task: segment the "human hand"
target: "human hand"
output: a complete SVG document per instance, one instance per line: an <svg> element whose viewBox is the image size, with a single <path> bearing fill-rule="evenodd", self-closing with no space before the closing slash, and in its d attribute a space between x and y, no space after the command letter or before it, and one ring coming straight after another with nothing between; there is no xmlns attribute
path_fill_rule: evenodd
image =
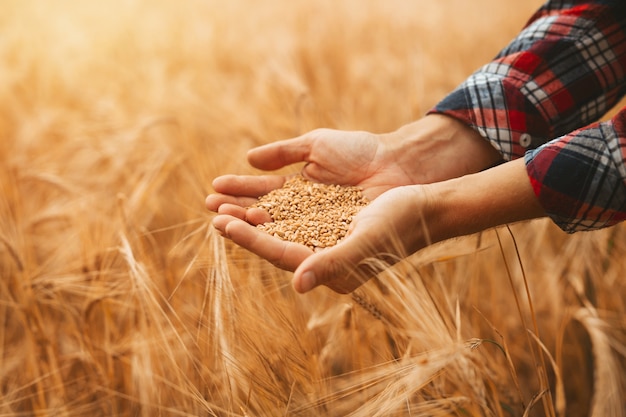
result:
<svg viewBox="0 0 626 417"><path fill-rule="evenodd" d="M419 218L422 211L427 211L428 201L427 196L422 186L406 186L394 188L384 193L369 205L361 210L353 220L348 235L338 245L315 252L303 245L282 240L271 235L232 215L220 214L214 218L213 224L220 233L234 242L285 270L294 271L293 285L297 292L306 292L322 284L339 293L350 293L367 280L404 257L426 245L427 235Z"/></svg>
<svg viewBox="0 0 626 417"><path fill-rule="evenodd" d="M499 225L544 216L545 212L535 196L527 175L523 159L518 159L479 173L432 184L396 187L382 194L355 216L347 236L335 246L315 252L300 244L282 241L238 218L224 213L214 217L213 224L222 235L283 269L294 271L293 285L297 292L306 292L320 285L324 285L337 292L344 293L350 292L385 268L412 253L428 245L453 237L467 235Z"/></svg>
<svg viewBox="0 0 626 417"><path fill-rule="evenodd" d="M292 164L306 162L301 171L303 176L315 182L344 185L355 185L361 187L365 196L371 200L393 186L407 184L411 181L402 170L388 163L384 157L386 144L384 136L361 131L342 131L327 129L318 129L296 138L275 142L249 150L247 157L249 162L254 167L265 170L276 170ZM284 175L225 175L214 179L213 184L216 194L209 195L206 200L207 209L217 212L223 206L220 212L230 214L240 218L245 218L246 210L240 210L256 202L258 197L282 186L288 177Z"/></svg>
<svg viewBox="0 0 626 417"><path fill-rule="evenodd" d="M355 185L363 188L363 194L373 202L356 217L349 236L338 245L315 254L304 246L291 242L284 242L254 227L272 220L267 212L258 208L248 208L262 195L282 186L288 177L283 175L240 176L228 175L216 178L213 184L216 194L209 195L206 200L207 208L219 214L212 220L216 229L239 245L264 258L280 268L294 271L294 286L297 291L305 292L318 285L325 285L338 292L349 292L376 273L373 265L380 267L381 263L363 262L367 259L382 258L388 264L426 245L423 234L418 233L416 218L421 204L415 195L423 195L423 187L412 188L407 185L435 182L457 177L484 169L501 159L499 153L474 131L456 120L443 116L431 115L389 134L380 135L364 132L346 132L324 129L319 129L296 138L272 143L250 150L247 158L252 166L266 170L274 170L299 162L307 162L301 173L313 181L344 185Z"/></svg>
<svg viewBox="0 0 626 417"><path fill-rule="evenodd" d="M477 133L457 120L442 115L430 115L388 134L375 134L361 131L349 132L326 129L318 129L296 138L275 142L248 151L248 161L254 167L265 170L276 170L295 163L307 162L301 173L310 180L329 184L352 185L361 187L365 196L371 200L391 188L406 185L436 182L479 171L492 165L501 158L498 152ZM217 193L207 196L206 205L209 210L252 221L268 221L267 217L257 211L251 213L244 208L255 202L259 196L283 185L287 177L282 175L241 176L226 175L214 179L213 186Z"/></svg>

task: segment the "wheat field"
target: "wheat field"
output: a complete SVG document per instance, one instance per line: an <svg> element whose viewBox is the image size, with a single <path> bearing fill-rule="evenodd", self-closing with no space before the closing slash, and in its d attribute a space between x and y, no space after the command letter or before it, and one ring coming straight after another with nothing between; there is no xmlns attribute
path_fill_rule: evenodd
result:
<svg viewBox="0 0 626 417"><path fill-rule="evenodd" d="M546 220L513 225L438 244L408 258L352 295L337 295L324 288L300 296L291 289L289 275L222 239L210 226L212 215L203 206L213 178L224 173L255 173L245 162L245 152L253 146L294 136L318 127L386 132L420 117L465 77L496 54L521 28L541 1L295 0L189 0L182 2L159 0L3 0L0 18L0 271L0 416L575 416L614 417L626 415L626 228L567 236Z"/></svg>

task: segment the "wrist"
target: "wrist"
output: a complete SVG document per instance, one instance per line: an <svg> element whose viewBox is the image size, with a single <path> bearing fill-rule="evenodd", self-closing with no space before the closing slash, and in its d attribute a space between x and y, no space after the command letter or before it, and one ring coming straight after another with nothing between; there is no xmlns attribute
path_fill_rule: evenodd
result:
<svg viewBox="0 0 626 417"><path fill-rule="evenodd" d="M481 172L442 182L424 186L429 197L427 208L423 213L433 242L439 241L454 237L472 234L493 227L545 216L545 212L535 195L528 177L523 159L518 159Z"/></svg>
<svg viewBox="0 0 626 417"><path fill-rule="evenodd" d="M430 114L416 121L403 126L395 131L384 136L388 154L396 164L400 164L416 184L421 184L441 181L480 171L496 164L503 159L500 153L485 139L477 132L462 122L449 116L437 114Z"/></svg>

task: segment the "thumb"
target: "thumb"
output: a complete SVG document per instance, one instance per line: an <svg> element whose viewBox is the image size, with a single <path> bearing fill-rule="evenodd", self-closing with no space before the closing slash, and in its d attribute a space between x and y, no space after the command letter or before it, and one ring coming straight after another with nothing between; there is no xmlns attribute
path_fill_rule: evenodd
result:
<svg viewBox="0 0 626 417"><path fill-rule="evenodd" d="M294 273L292 284L295 290L300 293L305 293L321 285L325 285L335 292L345 294L353 291L376 274L375 270L368 261L375 252L371 245L362 245L362 240L350 238L335 246L316 253L305 259L299 266Z"/></svg>
<svg viewBox="0 0 626 417"><path fill-rule="evenodd" d="M320 285L324 285L336 292L345 294L353 291L361 285L407 256L409 252L400 234L405 232L411 235L420 235L413 230L405 228L398 229L388 216L379 214L375 207L380 204L384 206L385 202L379 199L359 213L353 221L346 238L334 246L315 253L302 261L294 273L292 284L296 292L305 293Z"/></svg>
<svg viewBox="0 0 626 417"><path fill-rule="evenodd" d="M313 139L306 135L291 139L283 140L267 144L250 150L247 154L248 161L253 167L265 170L276 170L291 164L308 161L312 145Z"/></svg>

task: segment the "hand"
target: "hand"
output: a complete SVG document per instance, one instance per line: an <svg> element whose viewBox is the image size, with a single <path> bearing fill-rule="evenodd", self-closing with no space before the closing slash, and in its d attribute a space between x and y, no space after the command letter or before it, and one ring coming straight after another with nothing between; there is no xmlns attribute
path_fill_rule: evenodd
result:
<svg viewBox="0 0 626 417"><path fill-rule="evenodd" d="M208 196L206 202L207 208L218 213L212 222L216 229L239 245L264 258L281 268L295 272L293 284L296 291L305 292L319 285L325 285L338 292L350 292L377 272L365 260L377 256L390 264L427 244L415 222L424 202L423 187L405 187L411 184L425 184L457 177L487 168L501 159L499 153L473 130L454 119L445 116L431 115L384 136L365 132L346 132L324 129L316 130L297 138L276 142L253 149L248 154L248 160L252 166L266 170L274 170L299 162L307 162L302 171L303 175L314 181L345 185L358 185L373 203L362 211L354 221L351 234L338 245L315 254L304 246L274 238L252 226L272 220L262 209L247 209L259 197L283 185L288 176L281 175L242 176L228 175L217 178L212 185L217 193Z"/></svg>
<svg viewBox="0 0 626 417"><path fill-rule="evenodd" d="M518 159L479 173L433 184L396 187L383 194L366 207L354 218L348 236L336 246L315 253L303 245L280 240L231 215L222 214L215 217L213 223L216 229L239 245L264 258L281 268L294 272L293 285L297 292L306 292L320 285L324 285L339 293L350 292L389 265L426 246L452 237L466 235L507 223L530 219L546 215L535 196L528 179L523 159Z"/></svg>
<svg viewBox="0 0 626 417"><path fill-rule="evenodd" d="M412 181L399 169L395 169L385 162L385 142L383 136L361 131L351 132L323 129L318 129L296 138L272 143L253 149L247 155L249 163L253 166L265 170L276 170L295 163L306 162L301 171L302 175L313 181L330 184L357 185L363 188L365 196L372 199L391 187L408 183ZM237 210L236 206L247 207L256 201L258 197L282 186L288 177L283 175L240 176L235 175L225 175L215 179L212 184L217 194L208 195L206 202L208 209L217 212L221 205L227 204L221 211L244 219L245 211Z"/></svg>
<svg viewBox="0 0 626 417"><path fill-rule="evenodd" d="M426 245L426 233L419 219L422 211L427 211L428 199L422 186L405 186L394 188L384 193L361 211L354 219L347 237L337 245L315 253L303 245L278 239L234 216L221 214L214 218L213 224L222 234L239 245L264 258L280 268L295 272L293 282L294 288L299 292L306 292L319 285L324 285L339 293L349 293L387 267ZM373 262L367 261L379 259Z"/></svg>
<svg viewBox="0 0 626 417"><path fill-rule="evenodd" d="M364 195L371 200L391 188L404 185L429 183L448 179L479 171L492 165L501 159L500 154L484 139L470 128L450 117L438 115L429 115L418 121L405 126L390 134L376 134L365 132L348 132L325 129L318 129L296 138L272 143L251 150L248 154L248 161L252 166L265 170L276 170L295 163L307 162L301 173L306 177L317 182L360 186L364 191ZM257 198L284 184L286 176L278 175L244 176L226 175L215 179L213 184L216 194L209 195L206 200L207 209L253 221L268 220L259 213L248 213L244 208L255 202Z"/></svg>

